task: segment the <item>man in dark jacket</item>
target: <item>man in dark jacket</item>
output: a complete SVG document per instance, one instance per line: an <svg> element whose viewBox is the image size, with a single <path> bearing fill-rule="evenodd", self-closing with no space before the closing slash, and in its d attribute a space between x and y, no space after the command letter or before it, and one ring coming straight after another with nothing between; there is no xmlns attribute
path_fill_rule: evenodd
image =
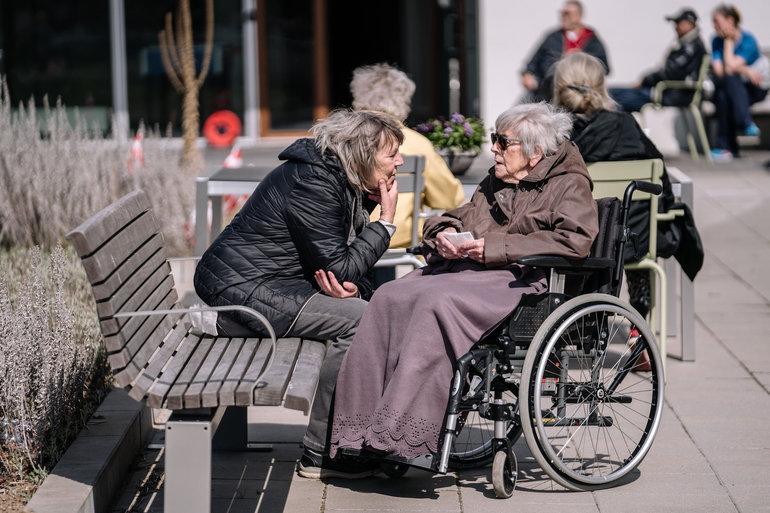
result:
<svg viewBox="0 0 770 513"><path fill-rule="evenodd" d="M677 38L667 54L663 67L646 74L637 86L630 88L613 88L609 90L611 97L627 112L639 111L643 105L652 102L651 89L661 81L674 80L682 81L688 80L693 82L697 81L703 59L707 52L697 25L697 15L692 9L686 8L675 14L665 18L673 23ZM666 106L686 106L692 101L693 91L672 89L663 92L662 104Z"/></svg>
<svg viewBox="0 0 770 513"><path fill-rule="evenodd" d="M326 456L327 427L338 371L371 295L371 269L387 249L395 227L393 223L397 201L396 168L404 162L397 148L404 141L399 122L385 113L338 111L313 126L314 139L299 139L278 156L285 161L263 180L237 215L206 251L196 269L194 284L198 296L210 306L241 305L252 308L267 317L279 337L300 337L331 341L324 360L304 442L305 453L298 467L302 477L366 477L379 469L369 465L330 461ZM264 335L264 327L253 318L239 312L231 316L221 315L216 326L226 335L238 337ZM375 205L366 198L378 200L382 208L379 222L369 222L369 212Z"/></svg>
<svg viewBox="0 0 770 513"><path fill-rule="evenodd" d="M577 51L585 52L599 59L604 64L607 74L610 69L605 49L595 30L582 24L583 8L582 3L577 0L567 0L560 11L561 21L561 27L547 35L535 52L522 74L521 83L528 91L526 100L534 102L551 100L552 94L552 82L555 63L565 54Z"/></svg>

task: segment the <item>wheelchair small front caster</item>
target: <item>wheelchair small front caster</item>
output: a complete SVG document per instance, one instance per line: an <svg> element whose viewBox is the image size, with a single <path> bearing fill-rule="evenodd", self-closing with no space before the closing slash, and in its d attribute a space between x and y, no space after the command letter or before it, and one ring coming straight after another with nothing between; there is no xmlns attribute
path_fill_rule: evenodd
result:
<svg viewBox="0 0 770 513"><path fill-rule="evenodd" d="M518 471L517 459L513 451L500 450L495 453L492 468L492 482L496 497L506 499L511 497L514 491L516 483Z"/></svg>
<svg viewBox="0 0 770 513"><path fill-rule="evenodd" d="M396 479L403 477L409 469L409 466L405 464L401 464L387 461L382 461L381 466L382 470L389 478Z"/></svg>

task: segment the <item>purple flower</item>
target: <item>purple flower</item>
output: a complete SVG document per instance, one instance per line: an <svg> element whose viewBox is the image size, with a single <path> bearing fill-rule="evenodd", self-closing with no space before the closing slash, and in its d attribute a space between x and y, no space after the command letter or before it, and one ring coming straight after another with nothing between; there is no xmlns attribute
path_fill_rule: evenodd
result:
<svg viewBox="0 0 770 513"><path fill-rule="evenodd" d="M453 131L451 127L450 126L446 126L444 129L444 134L446 135L450 135L452 132Z"/></svg>
<svg viewBox="0 0 770 513"><path fill-rule="evenodd" d="M426 123L421 123L416 126L417 131L422 133L426 133L430 132L432 128L430 124Z"/></svg>
<svg viewBox="0 0 770 513"><path fill-rule="evenodd" d="M464 131L465 135L469 137L473 134L473 129L470 124L466 121L463 123Z"/></svg>
<svg viewBox="0 0 770 513"><path fill-rule="evenodd" d="M463 123L465 120L464 116L459 113L453 113L450 118L453 123Z"/></svg>

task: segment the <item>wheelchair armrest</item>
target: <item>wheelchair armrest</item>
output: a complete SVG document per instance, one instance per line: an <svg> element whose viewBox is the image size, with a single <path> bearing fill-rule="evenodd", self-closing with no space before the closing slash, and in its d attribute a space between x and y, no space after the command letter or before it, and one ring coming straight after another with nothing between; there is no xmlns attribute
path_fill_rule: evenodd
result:
<svg viewBox="0 0 770 513"><path fill-rule="evenodd" d="M672 209L667 212L663 213L657 213L655 218L659 221L669 221L673 220L677 217L682 217L685 215L685 211L682 209Z"/></svg>
<svg viewBox="0 0 770 513"><path fill-rule="evenodd" d="M596 258L574 259L560 256L550 255L532 255L518 259L515 263L536 267L570 271L591 271L615 268L615 261L610 258Z"/></svg>

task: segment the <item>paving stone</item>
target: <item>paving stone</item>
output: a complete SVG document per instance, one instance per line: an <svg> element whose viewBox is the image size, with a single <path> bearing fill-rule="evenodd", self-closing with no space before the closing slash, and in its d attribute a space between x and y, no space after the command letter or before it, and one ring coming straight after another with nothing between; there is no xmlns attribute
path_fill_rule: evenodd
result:
<svg viewBox="0 0 770 513"><path fill-rule="evenodd" d="M455 476L435 476L416 470L410 470L402 479L392 479L378 476L354 481L332 480L328 483L326 494L326 509L360 509L381 511L386 510L415 511L459 511L458 493Z"/></svg>
<svg viewBox="0 0 770 513"><path fill-rule="evenodd" d="M727 493L695 494L691 493L683 486L681 491L673 493L635 493L622 488L604 490L595 494L600 511L631 513L647 513L651 512L660 513L690 513L694 512L703 513L733 513L738 511L735 507Z"/></svg>

